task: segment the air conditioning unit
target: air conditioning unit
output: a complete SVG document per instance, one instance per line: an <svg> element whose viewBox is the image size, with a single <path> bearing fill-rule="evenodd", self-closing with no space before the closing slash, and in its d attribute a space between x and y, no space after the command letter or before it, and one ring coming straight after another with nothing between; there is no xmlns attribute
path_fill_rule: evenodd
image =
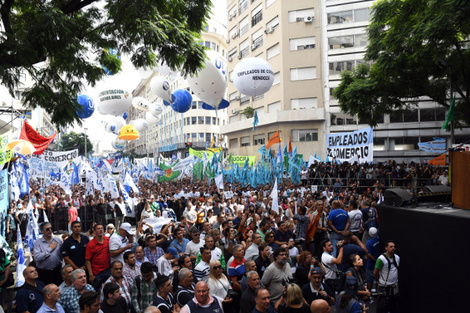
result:
<svg viewBox="0 0 470 313"><path fill-rule="evenodd" d="M227 44L230 43L230 39L227 39L226 42Z"/></svg>
<svg viewBox="0 0 470 313"><path fill-rule="evenodd" d="M231 112L231 113L235 115L238 114L239 111L235 108L233 108Z"/></svg>
<svg viewBox="0 0 470 313"><path fill-rule="evenodd" d="M304 21L304 17L297 17L296 20L296 22L299 22Z"/></svg>
<svg viewBox="0 0 470 313"><path fill-rule="evenodd" d="M236 32L232 34L231 38L234 39L238 36L238 32Z"/></svg>
<svg viewBox="0 0 470 313"><path fill-rule="evenodd" d="M274 30L274 28L273 27L269 27L265 30L265 34L268 34L273 32Z"/></svg>
<svg viewBox="0 0 470 313"><path fill-rule="evenodd" d="M240 100L240 96L236 96L233 100Z"/></svg>
<svg viewBox="0 0 470 313"><path fill-rule="evenodd" d="M228 62L232 62L233 58L232 60L232 57L228 57L227 61L228 59Z"/></svg>
<svg viewBox="0 0 470 313"><path fill-rule="evenodd" d="M252 44L251 49L252 51L256 49L259 45L257 44Z"/></svg>
<svg viewBox="0 0 470 313"><path fill-rule="evenodd" d="M306 22L304 23L312 23L314 19L314 16L307 16L304 21Z"/></svg>

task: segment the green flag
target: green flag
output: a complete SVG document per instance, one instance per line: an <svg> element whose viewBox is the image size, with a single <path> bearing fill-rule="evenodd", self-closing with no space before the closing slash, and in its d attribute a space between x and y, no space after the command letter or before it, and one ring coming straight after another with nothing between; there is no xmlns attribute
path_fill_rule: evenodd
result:
<svg viewBox="0 0 470 313"><path fill-rule="evenodd" d="M445 121L442 127L441 126L441 130L444 130L448 128L448 126L449 122L453 122L455 117L454 110L455 112L455 95L452 100L451 104L447 113Z"/></svg>
<svg viewBox="0 0 470 313"><path fill-rule="evenodd" d="M172 170L172 166L176 165L178 162L177 162L171 166L166 166L164 163L160 164L160 168L165 172L165 175L161 176L158 177L158 182L166 181L170 181L175 179L179 176L180 172L181 171L174 171Z"/></svg>
<svg viewBox="0 0 470 313"><path fill-rule="evenodd" d="M194 178L199 180L203 180L203 162L201 161L195 164L193 168L193 176Z"/></svg>

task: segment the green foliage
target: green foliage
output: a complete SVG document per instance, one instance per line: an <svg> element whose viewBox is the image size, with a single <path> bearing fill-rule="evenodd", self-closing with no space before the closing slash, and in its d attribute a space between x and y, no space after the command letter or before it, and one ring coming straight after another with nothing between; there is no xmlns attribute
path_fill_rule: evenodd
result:
<svg viewBox="0 0 470 313"><path fill-rule="evenodd" d="M253 117L254 115L254 109L251 107L249 106L247 107L239 113L246 115L245 116L247 119Z"/></svg>
<svg viewBox="0 0 470 313"><path fill-rule="evenodd" d="M341 109L348 114L357 115L371 125L376 125L383 114L409 106L420 97L425 96L448 108L450 103L449 89L457 93L456 113L456 121L461 121L461 125L470 123L470 101L469 97L470 79L470 53L468 40L470 33L470 5L467 1L453 0L381 0L374 4L371 23L368 29L369 43L365 58L371 65L362 65L350 72L343 72L340 85L335 89L333 94L339 101Z"/></svg>
<svg viewBox="0 0 470 313"><path fill-rule="evenodd" d="M60 142L59 147L60 145L60 150L65 151L76 149L80 150L79 151L79 155L85 155L85 137L86 141L87 155L93 153L93 146L87 135L83 133L78 134L72 131L72 132L65 134L61 134Z"/></svg>
<svg viewBox="0 0 470 313"><path fill-rule="evenodd" d="M211 0L108 0L104 1L90 0L54 0L50 1L6 0L0 2L1 23L0 30L0 82L7 87L12 95L16 88L20 86L20 72L25 70L33 77L34 85L24 93L24 103L30 107L42 106L52 117L52 122L59 126L64 126L80 120L76 113L78 105L75 99L83 88L85 82L93 86L106 75L102 65L114 73L121 69L121 63L118 58L107 53L107 49L116 49L122 54L130 55L131 62L137 67L156 67L159 63L166 62L171 69L181 71L183 75L193 73L203 65L204 55L204 47L197 44L199 36L212 6Z"/></svg>

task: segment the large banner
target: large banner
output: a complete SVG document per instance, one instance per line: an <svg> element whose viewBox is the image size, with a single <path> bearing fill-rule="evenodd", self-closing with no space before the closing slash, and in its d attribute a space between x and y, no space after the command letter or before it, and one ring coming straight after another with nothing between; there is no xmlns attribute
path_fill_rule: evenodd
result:
<svg viewBox="0 0 470 313"><path fill-rule="evenodd" d="M10 161L12 157L12 151L8 150L7 149L8 140L8 136L1 136L0 139L0 165Z"/></svg>
<svg viewBox="0 0 470 313"><path fill-rule="evenodd" d="M9 201L8 176L8 169L7 169L0 171L0 221L2 221L0 225L0 235L4 237L5 239L6 225L6 217L8 214Z"/></svg>
<svg viewBox="0 0 470 313"><path fill-rule="evenodd" d="M367 127L353 132L345 133L338 133L327 135L327 156L332 160L336 160L342 162L357 162L361 163L373 161L373 131L371 127Z"/></svg>
<svg viewBox="0 0 470 313"><path fill-rule="evenodd" d="M245 163L248 158L248 160L249 166L253 166L255 163L256 156L231 156L230 160L229 161L235 164L236 162L240 167L244 166Z"/></svg>
<svg viewBox="0 0 470 313"><path fill-rule="evenodd" d="M44 178L44 176L48 177L51 172L58 173L70 160L76 164L80 164L80 159L78 149L74 150L66 151L44 151L43 155L33 156L27 156L29 159L29 165L30 177L38 178Z"/></svg>
<svg viewBox="0 0 470 313"><path fill-rule="evenodd" d="M206 150L197 150L190 148L189 149L189 155L194 155L198 158L202 160L204 156L204 153L207 152L207 159L210 160L216 152L217 153L222 153L222 148L209 148Z"/></svg>

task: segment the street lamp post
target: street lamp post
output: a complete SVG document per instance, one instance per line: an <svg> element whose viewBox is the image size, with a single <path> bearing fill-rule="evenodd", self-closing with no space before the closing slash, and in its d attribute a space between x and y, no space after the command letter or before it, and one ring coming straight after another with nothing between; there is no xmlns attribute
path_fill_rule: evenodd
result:
<svg viewBox="0 0 470 313"><path fill-rule="evenodd" d="M84 132L85 137L84 135L85 147L85 160L87 157L87 138L86 134L87 128L84 128L85 134Z"/></svg>

